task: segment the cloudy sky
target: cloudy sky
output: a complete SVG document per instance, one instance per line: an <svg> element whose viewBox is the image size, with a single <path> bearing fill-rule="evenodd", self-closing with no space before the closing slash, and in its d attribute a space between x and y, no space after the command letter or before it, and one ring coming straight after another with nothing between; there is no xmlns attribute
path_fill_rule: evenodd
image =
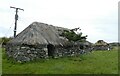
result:
<svg viewBox="0 0 120 76"><path fill-rule="evenodd" d="M9 7L11 6L18 7L24 9L24 11L19 10L18 14L19 16L18 24L17 29L17 33L21 32L24 29L30 24L35 21L55 25L53 26L58 26L68 28L72 28L79 27L83 30L80 31L83 32L83 35L88 35L88 39L87 40L94 43L95 42L98 40L104 40L107 42L117 42L118 40L118 1L120 0L0 0L0 37L7 36L7 37L12 36L13 36L14 23L14 19L15 9Z"/></svg>

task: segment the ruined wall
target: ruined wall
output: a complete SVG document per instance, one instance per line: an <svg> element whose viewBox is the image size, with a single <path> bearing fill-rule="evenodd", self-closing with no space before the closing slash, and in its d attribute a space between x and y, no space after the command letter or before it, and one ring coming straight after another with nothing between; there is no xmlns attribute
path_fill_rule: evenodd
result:
<svg viewBox="0 0 120 76"><path fill-rule="evenodd" d="M16 45L12 46L6 47L6 52L8 56L9 57L13 57L16 61L20 62L29 61L41 58L49 58L48 53L48 49L46 45L42 46L33 47L27 46L14 46ZM75 47L69 46L71 47L64 47L58 46L56 47L55 45L55 48L54 53L52 57L55 58L57 58L67 56L72 56L81 54L81 51L83 51L78 48L80 47Z"/></svg>

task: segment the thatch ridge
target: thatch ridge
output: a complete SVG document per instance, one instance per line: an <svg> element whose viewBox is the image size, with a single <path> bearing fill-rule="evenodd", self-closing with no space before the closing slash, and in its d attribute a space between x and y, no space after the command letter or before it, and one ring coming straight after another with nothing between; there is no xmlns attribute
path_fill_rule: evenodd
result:
<svg viewBox="0 0 120 76"><path fill-rule="evenodd" d="M95 44L96 45L100 45L98 46L104 45L102 46L108 45L108 43L102 40L98 40Z"/></svg>
<svg viewBox="0 0 120 76"><path fill-rule="evenodd" d="M41 44L42 45L47 44L45 45L49 44L58 45L63 45L67 43L66 39L59 36L59 34L62 33L60 32L64 30L68 30L68 29L60 27L55 27L57 26L50 25L43 23L38 22L34 22L31 24L21 32L13 39L8 43L11 44L21 44L19 45L23 44L34 45Z"/></svg>

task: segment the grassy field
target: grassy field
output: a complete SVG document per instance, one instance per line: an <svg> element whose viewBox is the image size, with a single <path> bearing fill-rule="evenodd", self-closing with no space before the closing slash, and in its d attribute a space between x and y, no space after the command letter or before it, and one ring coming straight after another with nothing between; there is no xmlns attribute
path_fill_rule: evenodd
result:
<svg viewBox="0 0 120 76"><path fill-rule="evenodd" d="M32 62L28 62L23 64L17 63L7 59L4 53L4 49L3 51L3 55L2 64L3 62L2 69L2 73L5 74L118 74L118 52L116 48L115 50L109 51L94 51L91 53L86 54L78 56L79 57L66 57L57 59L41 60L33 62L32 60Z"/></svg>

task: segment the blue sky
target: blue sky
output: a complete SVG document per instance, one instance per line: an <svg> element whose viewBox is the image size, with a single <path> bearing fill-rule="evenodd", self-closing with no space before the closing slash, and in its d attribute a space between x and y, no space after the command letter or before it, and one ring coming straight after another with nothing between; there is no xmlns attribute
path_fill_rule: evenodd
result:
<svg viewBox="0 0 120 76"><path fill-rule="evenodd" d="M7 36L7 37L12 36L13 36L14 22L14 18L15 10L9 7L11 6L20 7L18 8L22 8L26 11L19 11L19 17L17 29L17 33L21 32L24 29L28 26L33 22L36 21L54 25L54 26L58 26L68 28L72 28L79 27L83 30L80 31L83 32L84 35L88 35L88 39L87 40L94 43L98 40L103 40L107 42L117 42L118 40L118 1L120 0L0 0L0 37Z"/></svg>

